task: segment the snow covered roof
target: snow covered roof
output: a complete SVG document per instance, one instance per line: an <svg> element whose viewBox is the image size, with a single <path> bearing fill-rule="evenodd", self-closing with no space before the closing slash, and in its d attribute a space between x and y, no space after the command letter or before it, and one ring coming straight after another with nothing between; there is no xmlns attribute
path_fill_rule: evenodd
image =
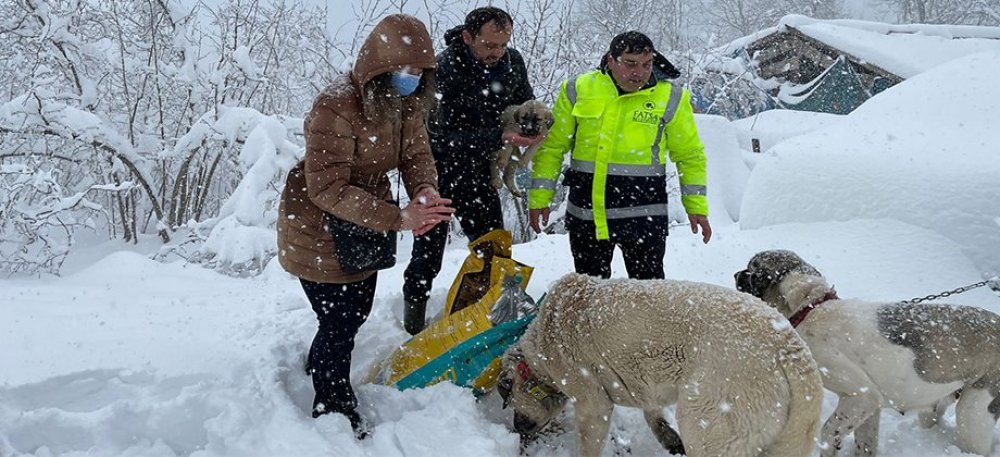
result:
<svg viewBox="0 0 1000 457"><path fill-rule="evenodd" d="M964 56L990 50L1000 50L1000 27L953 25L892 24L854 20L818 20L799 15L788 15L781 19L778 25L735 40L718 50L728 53L745 47L765 37L793 29L809 37L903 78L907 78L954 59Z"/></svg>

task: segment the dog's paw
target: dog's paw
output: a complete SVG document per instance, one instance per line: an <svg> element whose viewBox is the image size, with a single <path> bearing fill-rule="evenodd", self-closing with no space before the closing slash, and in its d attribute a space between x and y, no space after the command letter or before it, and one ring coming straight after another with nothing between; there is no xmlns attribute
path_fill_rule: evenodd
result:
<svg viewBox="0 0 1000 457"><path fill-rule="evenodd" d="M525 195L523 191L517 187L513 180L509 180L506 185L511 194L516 197L522 197Z"/></svg>

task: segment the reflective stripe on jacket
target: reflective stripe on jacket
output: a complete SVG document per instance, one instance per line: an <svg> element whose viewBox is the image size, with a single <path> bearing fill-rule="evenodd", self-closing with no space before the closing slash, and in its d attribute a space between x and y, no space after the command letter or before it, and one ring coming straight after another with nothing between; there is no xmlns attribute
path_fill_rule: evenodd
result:
<svg viewBox="0 0 1000 457"><path fill-rule="evenodd" d="M564 82L553 110L554 124L533 160L533 180L528 202L532 209L547 208L551 202L565 153L572 150L570 172L581 174L592 180L590 195L574 197L572 186L568 214L582 220L592 220L598 239L609 239L608 220L666 216L666 194L658 192L654 202L641 193L647 192L650 178L666 177L665 161L667 157L677 165L682 193L682 202L688 214L707 215L706 182L706 162L703 145L698 136L688 91L663 80L651 87L620 95L611 75L595 70ZM591 203L591 208L582 208L573 201ZM637 185L627 185L634 180Z"/></svg>

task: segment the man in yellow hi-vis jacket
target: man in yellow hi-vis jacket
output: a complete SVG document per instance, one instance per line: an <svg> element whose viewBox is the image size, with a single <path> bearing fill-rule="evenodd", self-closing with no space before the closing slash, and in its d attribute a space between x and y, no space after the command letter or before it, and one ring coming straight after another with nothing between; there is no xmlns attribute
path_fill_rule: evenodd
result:
<svg viewBox="0 0 1000 457"><path fill-rule="evenodd" d="M566 222L576 272L606 278L610 277L613 252L616 245L622 250L628 276L637 279L664 278L663 264L669 220L668 216L665 160L675 161L679 174L683 203L693 233L701 232L705 244L711 239L706 193L706 161L703 144L698 136L688 91L667 81L680 75L675 67L655 49L651 40L640 32L630 31L614 37L598 69L564 82L553 110L555 123L533 160L533 179L529 197L531 225L536 232L548 222L549 208L566 151L572 151L571 163L562 184L569 187Z"/></svg>

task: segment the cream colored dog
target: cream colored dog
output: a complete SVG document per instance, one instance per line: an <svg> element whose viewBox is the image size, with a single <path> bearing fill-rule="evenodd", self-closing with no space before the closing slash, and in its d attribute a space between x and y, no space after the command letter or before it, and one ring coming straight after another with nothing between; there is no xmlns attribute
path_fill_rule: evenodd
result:
<svg viewBox="0 0 1000 457"><path fill-rule="evenodd" d="M508 107L501 115L500 120L503 132L513 132L526 137L546 136L553 123L552 113L544 103L536 100L529 100L521 104ZM523 153L519 147L511 144L506 144L500 149L492 153L491 182L495 188L500 189L505 183L512 194L519 197L523 196L523 191L517 188L515 181L516 172L518 168L526 168L536 153L540 142L525 149Z"/></svg>
<svg viewBox="0 0 1000 457"><path fill-rule="evenodd" d="M686 452L689 457L809 456L820 421L822 389L819 373L807 347L781 315L756 298L730 289L701 283L665 280L603 280L571 273L554 283L529 330L505 355L497 390L515 412L514 427L524 438L539 432L562 408L568 398L574 401L578 438L578 456L599 456L608 432L614 404L640 408L658 440L672 453ZM663 417L663 408L676 403L679 438Z"/></svg>
<svg viewBox="0 0 1000 457"><path fill-rule="evenodd" d="M878 303L838 298L821 274L792 251L774 250L757 253L749 262L747 269L736 273L737 288L762 298L788 317L808 344L822 371L825 387L841 396L836 409L823 426L822 440L827 446L822 453L823 457L835 456L846 436L855 432L855 455L873 456L877 452L880 409L920 412L921 424L928 428L935 424L949 404L959 397L956 412L959 447L964 452L989 455L992 447L993 429L1000 411L1000 316L978 308L948 305L924 304Z"/></svg>

